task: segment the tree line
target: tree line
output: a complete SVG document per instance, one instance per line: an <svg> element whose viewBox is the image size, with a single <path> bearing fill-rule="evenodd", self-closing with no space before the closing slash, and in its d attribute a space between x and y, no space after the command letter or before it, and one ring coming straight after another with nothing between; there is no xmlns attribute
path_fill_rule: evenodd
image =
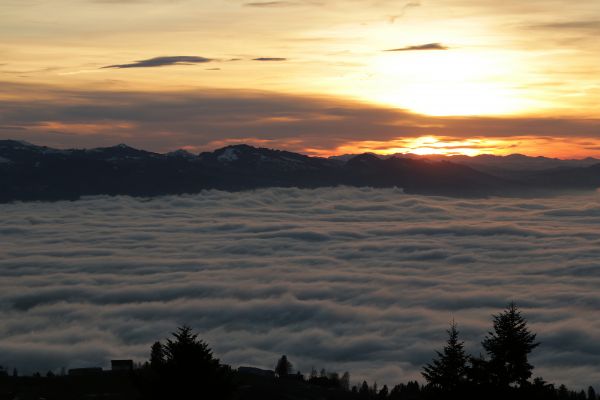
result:
<svg viewBox="0 0 600 400"><path fill-rule="evenodd" d="M481 343L485 354L474 356L467 354L464 342L460 340L457 324L453 321L447 331L448 337L444 346L422 370L425 385L414 381L398 384L390 389L385 385L379 388L376 383L370 385L365 381L357 385L351 385L349 372L342 373L312 370L308 376L296 371L287 356L283 355L274 366L274 380L281 385L299 384L317 386L329 390L330 398L369 400L374 399L406 400L429 399L517 399L600 400L592 386L586 391L575 392L569 390L563 385L557 386L539 377L532 378L534 367L529 361L529 354L540 345L535 335L529 328L527 321L514 303L510 303L502 312L492 316L493 326ZM182 326L165 343L157 342L152 346L150 360L146 368L151 377L150 398L164 398L166 389L171 394L174 389L184 393L200 384L208 398L234 398L236 391L236 374L232 369L215 358L207 344L197 338L190 327Z"/></svg>
<svg viewBox="0 0 600 400"><path fill-rule="evenodd" d="M251 368L235 370L215 357L211 348L188 326L180 326L166 340L155 342L151 347L149 360L130 372L128 376L115 375L114 379L126 379L123 388L130 387L118 399L162 400L167 399L254 400L288 399L307 400L394 400L481 399L600 400L592 386L586 391L571 391L563 385L558 386L533 375L534 366L529 362L529 356L540 344L517 306L512 302L501 312L492 316L492 326L481 342L483 353L476 356L467 353L456 323L452 322L447 332L447 340L440 350L434 352L433 359L422 368L423 383L411 381L393 386L370 384L365 380L358 384L352 384L349 372L340 373L314 368L306 375L295 369L287 356L283 355L275 362L273 372ZM54 380L56 384L71 387L78 378L66 376L55 376L24 378L12 376L0 367L0 400L15 398L15 390L4 390L2 385L22 381L22 386L26 389L39 384L40 380ZM48 399L59 398L66 399L63 392L55 397L44 395Z"/></svg>

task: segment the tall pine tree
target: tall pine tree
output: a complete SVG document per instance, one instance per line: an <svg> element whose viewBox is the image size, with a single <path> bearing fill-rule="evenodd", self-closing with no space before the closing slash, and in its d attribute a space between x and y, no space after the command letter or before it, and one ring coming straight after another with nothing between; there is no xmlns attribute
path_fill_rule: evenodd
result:
<svg viewBox="0 0 600 400"><path fill-rule="evenodd" d="M140 386L148 399L176 399L180 400L195 399L228 399L232 392L234 387L232 380L233 375L229 366L222 364L215 358L207 343L199 339L190 327L185 325L178 328L165 343L156 342L152 345L150 365L151 373L146 377L146 381L140 381Z"/></svg>
<svg viewBox="0 0 600 400"><path fill-rule="evenodd" d="M292 365L289 361L286 355L283 355L278 361L275 370L275 372L279 378L284 378L288 376L292 373Z"/></svg>
<svg viewBox="0 0 600 400"><path fill-rule="evenodd" d="M502 387L517 385L522 387L532 375L533 366L528 361L528 354L540 344L536 340L536 334L532 333L527 326L527 322L523 317L515 304L512 301L504 312L493 316L493 332L489 332L482 344L490 358L488 365L490 374L494 383Z"/></svg>
<svg viewBox="0 0 600 400"><path fill-rule="evenodd" d="M436 351L437 355L437 359L432 360L432 362L424 367L422 374L429 384L433 387L446 391L454 390L466 381L468 356L465 352L464 347L464 342L460 341L458 337L459 333L455 322L453 322L447 332L449 336L445 347L442 352Z"/></svg>

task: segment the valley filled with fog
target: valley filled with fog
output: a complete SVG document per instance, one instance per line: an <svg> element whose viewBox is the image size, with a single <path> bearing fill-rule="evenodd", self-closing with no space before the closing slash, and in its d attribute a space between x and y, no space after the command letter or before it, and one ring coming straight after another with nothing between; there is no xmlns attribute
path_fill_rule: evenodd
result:
<svg viewBox="0 0 600 400"><path fill-rule="evenodd" d="M170 196L147 199L124 197L93 197L71 202L0 204L0 355L6 367L27 371L87 366L107 366L110 359L132 358L141 361L148 358L150 345L185 323L197 330L224 363L273 368L280 354L287 354L294 367L307 374L312 367L351 372L353 380L366 378L389 384L419 378L421 368L444 343L448 324L455 319L470 352L477 356L482 350L479 342L491 327L491 314L501 311L512 299L520 306L542 345L533 352L534 375L578 389L600 381L600 193L531 199L497 198L472 200L408 195L397 189L342 188L268 189L238 193L206 191L196 195Z"/></svg>

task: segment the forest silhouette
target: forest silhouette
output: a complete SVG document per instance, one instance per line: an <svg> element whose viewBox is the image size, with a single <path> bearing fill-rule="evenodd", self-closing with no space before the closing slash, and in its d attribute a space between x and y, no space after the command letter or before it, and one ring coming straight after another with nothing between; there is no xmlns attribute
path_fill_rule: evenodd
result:
<svg viewBox="0 0 600 400"><path fill-rule="evenodd" d="M275 362L273 371L250 367L241 367L236 371L216 358L207 343L199 338L190 326L181 326L162 342L158 341L151 346L149 360L127 373L106 374L80 379L74 376L36 375L32 377L22 377L0 374L0 399L29 398L64 399L81 398L124 399L221 399L225 400L266 399L336 399L379 400L459 399L513 399L600 400L593 387L578 392L547 382L541 377L532 378L534 367L529 361L529 356L540 344L517 306L511 302L505 310L492 316L492 328L481 342L484 353L477 356L467 354L456 322L452 322L447 332L448 337L445 344L422 369L424 384L414 381L398 384L390 388L365 381L352 386L349 372L339 373L313 369L307 376L295 369L285 354ZM112 385L112 392L106 392L106 385Z"/></svg>

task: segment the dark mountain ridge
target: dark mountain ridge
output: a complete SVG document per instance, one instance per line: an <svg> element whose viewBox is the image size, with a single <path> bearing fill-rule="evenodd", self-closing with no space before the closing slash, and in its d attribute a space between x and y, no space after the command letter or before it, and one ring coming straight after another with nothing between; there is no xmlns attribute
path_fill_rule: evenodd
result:
<svg viewBox="0 0 600 400"><path fill-rule="evenodd" d="M499 195L535 194L565 190L592 190L600 186L600 163L556 166L553 162L548 169L533 168L526 170L505 168L502 173L494 173L493 169L480 167L469 158L383 157L368 153L344 158L319 158L286 151L240 145L230 146L196 155L182 150L163 154L136 149L123 144L105 148L59 150L14 140L0 140L0 201L76 199L85 195L117 195L150 196L170 194L193 193L208 189L215 189L235 191L271 187L292 187L309 188L344 185L350 186L399 187L410 193L464 197L477 197Z"/></svg>
<svg viewBox="0 0 600 400"><path fill-rule="evenodd" d="M398 153L391 155L374 155L377 157L384 159L392 157L400 158L417 159L433 161L446 161L467 166L492 175L512 179L515 175L522 174L528 174L555 169L556 170L565 169L590 167L596 164L600 164L600 159L589 157L582 159L562 159L539 156L533 157L520 154L512 154L503 156L488 154L483 154L474 156L458 155L421 155L409 153ZM359 154L347 154L343 155L330 157L333 159L346 161L358 155Z"/></svg>

